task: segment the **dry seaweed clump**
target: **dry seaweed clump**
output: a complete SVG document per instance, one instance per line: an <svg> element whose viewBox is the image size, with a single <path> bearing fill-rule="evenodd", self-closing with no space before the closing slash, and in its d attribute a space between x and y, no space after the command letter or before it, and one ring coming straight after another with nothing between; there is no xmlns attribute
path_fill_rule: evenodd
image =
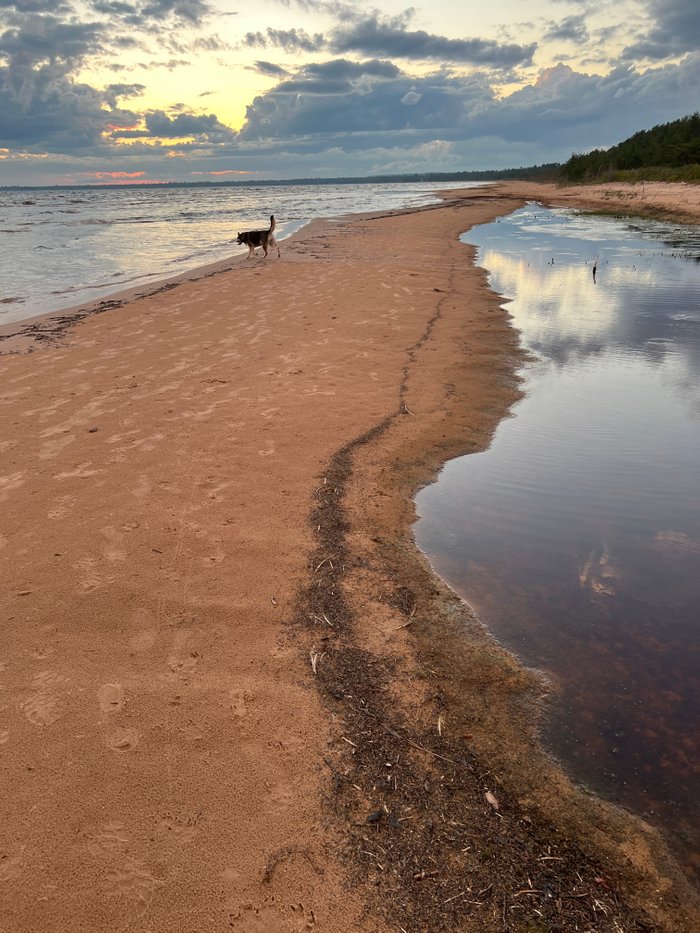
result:
<svg viewBox="0 0 700 933"><path fill-rule="evenodd" d="M446 731L440 689L424 690L426 714L413 715L395 696L396 661L374 653L358 642L357 621L346 592L349 575L366 570L364 557L349 545L350 522L344 506L345 489L352 474L354 451L383 435L393 420L389 419L337 452L319 486L312 522L318 546L309 568L310 582L299 595L296 616L316 684L337 725L332 751L324 761L330 773L327 809L343 840L343 854L354 882L365 885L369 912L383 917L389 928L411 933L418 931L587 931L624 933L657 929L649 918L623 901L610 866L596 861L538 812L525 812L470 748L469 737ZM405 582L396 583L385 602L408 626L414 618L418 597Z"/></svg>

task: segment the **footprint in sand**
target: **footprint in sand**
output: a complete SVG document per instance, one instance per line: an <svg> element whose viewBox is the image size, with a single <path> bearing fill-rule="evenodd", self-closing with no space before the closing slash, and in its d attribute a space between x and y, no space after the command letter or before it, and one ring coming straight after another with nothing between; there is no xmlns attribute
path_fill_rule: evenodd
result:
<svg viewBox="0 0 700 933"><path fill-rule="evenodd" d="M128 853L130 842L129 836L123 824L118 822L109 822L97 831L88 833L86 843L88 852L103 867L104 887L105 893L110 896L123 898L132 911L140 916L148 910L155 890L164 883L156 879L145 864Z"/></svg>
<svg viewBox="0 0 700 933"><path fill-rule="evenodd" d="M172 673L181 676L186 682L189 677L195 673L199 662L199 657L196 652L192 652L188 655L171 654L168 658L168 665Z"/></svg>
<svg viewBox="0 0 700 933"><path fill-rule="evenodd" d="M105 889L108 896L124 897L138 916L142 916L148 910L155 890L164 883L156 879L143 862L129 857L121 866L108 868L105 877Z"/></svg>
<svg viewBox="0 0 700 933"><path fill-rule="evenodd" d="M4 745L9 741L10 735L10 731L6 729L0 729L0 745Z"/></svg>
<svg viewBox="0 0 700 933"><path fill-rule="evenodd" d="M88 834L87 848L91 855L97 859L111 858L115 853L121 851L122 847L128 844L129 840L123 823L116 822L105 824L101 830Z"/></svg>
<svg viewBox="0 0 700 933"><path fill-rule="evenodd" d="M132 652L137 653L145 652L151 649L155 643L157 635L155 629L145 629L132 636L129 640L129 644Z"/></svg>
<svg viewBox="0 0 700 933"><path fill-rule="evenodd" d="M20 708L26 717L33 725L42 726L51 725L60 718L60 692L69 683L66 678L53 672L47 671L37 675L32 682L31 692L27 698L20 703Z"/></svg>
<svg viewBox="0 0 700 933"><path fill-rule="evenodd" d="M231 926L242 933L299 933L315 929L315 916L313 910L305 909L303 904L290 906L291 914L285 917L278 908L265 906L257 907L246 905L231 915Z"/></svg>
<svg viewBox="0 0 700 933"><path fill-rule="evenodd" d="M229 696L231 700L231 708L234 715L239 718L245 717L249 711L249 705L255 698L255 694L249 691L241 689L234 689L229 692Z"/></svg>
<svg viewBox="0 0 700 933"><path fill-rule="evenodd" d="M95 469L88 469L93 464L90 460L77 465L71 470L60 473L53 476L54 479L85 478L95 475L102 471Z"/></svg>
<svg viewBox="0 0 700 933"><path fill-rule="evenodd" d="M185 845L193 839L197 831L197 825L201 818L201 812L190 816L179 816L171 814L166 814L159 822L159 835L163 841L179 845Z"/></svg>
<svg viewBox="0 0 700 933"><path fill-rule="evenodd" d="M143 499L147 497L150 492L152 484L146 475L143 474L139 476L138 485L132 490L132 494L139 499Z"/></svg>
<svg viewBox="0 0 700 933"><path fill-rule="evenodd" d="M22 872L22 854L25 848L23 847L18 855L11 855L4 853L0 858L0 883L17 880Z"/></svg>
<svg viewBox="0 0 700 933"><path fill-rule="evenodd" d="M0 476L0 501L4 501L6 499L18 488L23 484L24 480L23 478L24 474L22 471L4 476Z"/></svg>
<svg viewBox="0 0 700 933"><path fill-rule="evenodd" d="M52 520L59 520L65 517L69 512L73 506L76 500L74 496L60 496L56 503L47 513L47 517Z"/></svg>
<svg viewBox="0 0 700 933"><path fill-rule="evenodd" d="M123 728L116 730L106 737L106 743L107 747L114 751L121 752L131 751L137 747L140 737L137 730L130 728Z"/></svg>
<svg viewBox="0 0 700 933"><path fill-rule="evenodd" d="M102 579L95 567L95 560L91 558L87 557L73 564L73 568L81 572L83 578L80 582L80 589L86 592L91 592L99 588L102 584Z"/></svg>
<svg viewBox="0 0 700 933"><path fill-rule="evenodd" d="M119 683L108 683L101 686L98 692L98 700L100 711L104 714L108 714L116 712L122 709L124 702L123 688Z"/></svg>
<svg viewBox="0 0 700 933"><path fill-rule="evenodd" d="M192 721L183 726L179 730L185 740L195 742L203 740L206 736L205 730Z"/></svg>
<svg viewBox="0 0 700 933"><path fill-rule="evenodd" d="M295 799L298 799L292 786L284 782L275 785L270 788L269 795L271 802L275 810L284 810L293 806Z"/></svg>
<svg viewBox="0 0 700 933"><path fill-rule="evenodd" d="M124 534L118 531L113 526L109 526L102 529L102 533L108 542L104 549L104 555L107 560L112 561L125 561L127 555L121 546L124 538Z"/></svg>
<svg viewBox="0 0 700 933"><path fill-rule="evenodd" d="M62 437L53 439L44 443L40 449L38 457L43 460L56 458L58 454L75 441L75 435L69 434Z"/></svg>

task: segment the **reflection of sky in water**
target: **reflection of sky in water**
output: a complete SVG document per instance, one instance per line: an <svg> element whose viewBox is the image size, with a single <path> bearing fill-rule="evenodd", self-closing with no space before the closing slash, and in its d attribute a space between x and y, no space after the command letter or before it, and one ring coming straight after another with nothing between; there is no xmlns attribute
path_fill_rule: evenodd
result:
<svg viewBox="0 0 700 933"><path fill-rule="evenodd" d="M504 221L471 232L469 241L479 246L479 264L488 269L493 289L509 298L517 297L517 325L522 331L526 346L547 360L564 365L606 352L621 357L642 355L650 362L665 369L664 377L683 386L687 402L700 414L700 302L697 260L700 256L700 233L690 229L682 246L677 233L674 249L657 240L642 239L638 230L625 229L618 221L595 219L601 229L591 230L591 219L561 211L546 211L546 217L532 223L533 217L544 212L529 208L515 213L511 227ZM664 232L661 225L653 223L644 230L647 234ZM597 261L596 285L591 272Z"/></svg>
<svg viewBox="0 0 700 933"><path fill-rule="evenodd" d="M700 595L700 278L698 231L682 234L659 224L639 224L636 230L617 221L530 206L509 217L469 232L468 239L479 247L478 262L488 270L492 288L509 299L507 306L533 360L524 369L525 397L499 427L489 450L448 462L436 483L419 493L416 538L439 572L479 611L489 628L528 662L550 671L558 689L549 731L553 748L585 779L670 828L686 853L689 835L700 826L694 782L699 761L698 630Z"/></svg>

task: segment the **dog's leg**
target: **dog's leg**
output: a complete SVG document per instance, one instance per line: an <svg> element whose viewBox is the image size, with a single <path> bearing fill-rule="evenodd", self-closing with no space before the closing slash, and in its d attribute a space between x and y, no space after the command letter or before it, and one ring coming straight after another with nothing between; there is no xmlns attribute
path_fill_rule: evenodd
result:
<svg viewBox="0 0 700 933"><path fill-rule="evenodd" d="M255 253L255 247L251 244L248 245L249 251L247 258L248 259L249 259L253 257Z"/></svg>

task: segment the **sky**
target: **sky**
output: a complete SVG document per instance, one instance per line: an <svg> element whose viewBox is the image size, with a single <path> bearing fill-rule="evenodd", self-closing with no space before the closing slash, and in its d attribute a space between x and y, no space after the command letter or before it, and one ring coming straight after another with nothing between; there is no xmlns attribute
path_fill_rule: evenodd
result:
<svg viewBox="0 0 700 933"><path fill-rule="evenodd" d="M638 131L700 110L700 0L435 0L412 7L399 0L370 4L355 0L0 0L0 185L80 184L282 179L509 168L565 160L573 153L612 145Z"/></svg>

